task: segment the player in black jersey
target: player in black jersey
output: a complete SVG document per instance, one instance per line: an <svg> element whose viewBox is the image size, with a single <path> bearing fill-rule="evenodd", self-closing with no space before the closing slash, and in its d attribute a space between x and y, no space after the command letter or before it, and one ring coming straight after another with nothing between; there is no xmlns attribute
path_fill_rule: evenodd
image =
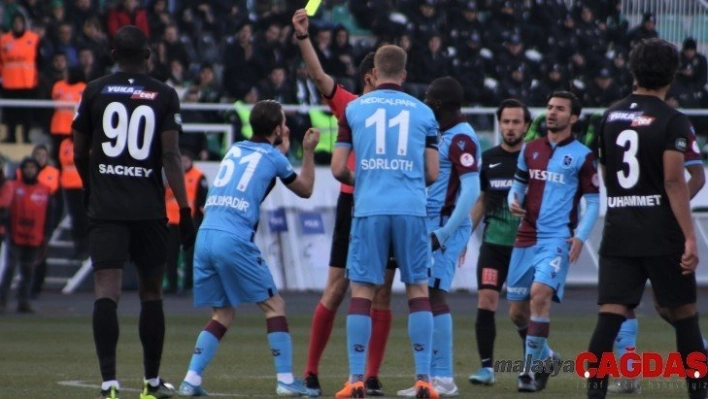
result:
<svg viewBox="0 0 708 399"><path fill-rule="evenodd" d="M527 107L520 101L513 99L508 99L501 102L496 114L503 140L501 144L484 152L482 158L483 162L480 177L482 193L472 210L473 229L477 227L484 217L485 226L482 243L480 247L477 266L478 306L475 326L478 351L483 367L468 378L471 384L494 385L493 357L494 343L496 335L495 316L499 301L499 294L506 279L517 229L521 219L511 214L507 201L508 193L512 185L517 166L518 157L523 144L523 138L529 127L531 120L531 115ZM525 347L526 325L518 329Z"/></svg>
<svg viewBox="0 0 708 399"><path fill-rule="evenodd" d="M194 243L195 231L185 190L184 177L178 143L181 126L179 101L175 90L148 76L146 65L150 54L147 36L135 26L124 26L115 35L112 54L118 65L119 72L91 81L85 89L72 126L75 146L75 162L83 183L90 222L90 255L94 270L95 296L93 319L94 338L102 379L101 395L105 398L116 398L120 387L116 377L116 350L119 331L117 305L121 291L122 267L129 259L138 267L140 306L139 334L143 347L144 381L141 399L170 398L175 391L158 376L163 347L165 328L161 288L166 258L167 226L162 168L180 206L180 227L183 245L186 249Z"/></svg>
<svg viewBox="0 0 708 399"><path fill-rule="evenodd" d="M607 110L600 125L600 160L607 192L607 210L600 252L599 299L600 310L597 324L588 349L600 360L603 353L611 352L614 340L628 310L638 306L648 278L651 282L657 304L668 309L668 316L676 332L677 349L684 359L693 352L705 354L696 309L696 281L694 272L699 262L689 203L689 192L684 175L684 155L691 141L691 128L687 117L664 102L664 98L673 80L679 63L678 51L672 44L660 39L651 39L638 43L632 51L630 64L637 88L632 94ZM608 378L601 379L591 376L588 382L588 398L605 398ZM687 378L690 399L706 397L705 377Z"/></svg>

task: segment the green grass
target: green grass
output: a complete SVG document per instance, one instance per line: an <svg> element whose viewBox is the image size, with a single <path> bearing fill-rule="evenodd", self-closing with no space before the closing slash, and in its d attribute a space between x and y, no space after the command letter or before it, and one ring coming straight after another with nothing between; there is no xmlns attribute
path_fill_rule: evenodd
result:
<svg viewBox="0 0 708 399"><path fill-rule="evenodd" d="M9 315L0 317L0 398L95 398L100 378L95 354L89 317L24 317ZM221 397L254 396L265 397L273 394L275 384L272 359L267 346L263 316L238 314L235 324L225 337L214 360L205 373L204 387ZM476 370L479 364L475 343L473 315L468 314L455 319L455 363L456 381L461 390L461 397L517 398L522 396L564 398L584 397L582 382L575 374L562 374L551 379L546 390L539 394L523 395L515 391L515 375L511 373L497 374L498 383L491 387L473 387L467 383L467 375ZM184 376L197 335L207 320L202 316L168 316L168 328L161 374L167 380L178 386ZM395 316L381 376L387 393L393 396L397 390L409 387L412 381L413 365L406 330L406 317ZM121 398L137 398L142 376L141 346L137 336L137 317L122 317L118 356L118 374L123 386ZM555 317L552 321L550 345L567 359L586 349L596 319L594 315L573 317ZM339 317L321 365L320 378L326 394L331 395L340 388L347 374L347 358L345 347L344 317ZM672 329L656 317L640 318L639 350L672 351L675 343ZM294 345L294 370L300 376L304 365L311 317L304 315L292 315L289 319ZM520 359L521 343L510 322L499 316L497 323L496 359ZM656 381L644 383L643 397L685 397L685 390L674 383ZM77 381L74 386L63 385L68 381Z"/></svg>

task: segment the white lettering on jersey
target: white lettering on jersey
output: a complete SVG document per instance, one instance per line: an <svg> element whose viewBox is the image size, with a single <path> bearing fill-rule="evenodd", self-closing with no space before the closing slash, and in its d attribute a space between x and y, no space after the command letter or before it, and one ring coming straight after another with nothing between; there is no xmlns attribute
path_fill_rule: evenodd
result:
<svg viewBox="0 0 708 399"><path fill-rule="evenodd" d="M533 169L529 169L529 174L531 179L546 181L564 184L566 183L563 174L544 170Z"/></svg>
<svg viewBox="0 0 708 399"><path fill-rule="evenodd" d="M632 195L630 196L608 197L607 200L607 206L610 208L637 207L646 207L661 206L661 195L650 195L642 196Z"/></svg>
<svg viewBox="0 0 708 399"><path fill-rule="evenodd" d="M364 170L395 170L412 171L414 167L414 162L412 161L395 159L391 160L387 159L380 159L371 158L369 159L364 159L360 160L361 168Z"/></svg>
<svg viewBox="0 0 708 399"><path fill-rule="evenodd" d="M389 98L381 97L375 97L374 96L370 97L364 98L360 100L361 104L380 104L399 105L407 107L416 108L417 104L412 101L404 99Z"/></svg>
<svg viewBox="0 0 708 399"><path fill-rule="evenodd" d="M214 195L210 195L207 199L205 206L205 208L212 206L218 206L229 207L237 210L243 212L247 211L250 205L250 203L242 198L230 196Z"/></svg>
<svg viewBox="0 0 708 399"><path fill-rule="evenodd" d="M508 189L512 187L513 183L513 179L494 179L489 181L490 187L493 189Z"/></svg>
<svg viewBox="0 0 708 399"><path fill-rule="evenodd" d="M143 177L147 178L151 176L154 170L141 167L119 165L115 165L99 164L99 173L103 174L112 175L126 176L131 177Z"/></svg>

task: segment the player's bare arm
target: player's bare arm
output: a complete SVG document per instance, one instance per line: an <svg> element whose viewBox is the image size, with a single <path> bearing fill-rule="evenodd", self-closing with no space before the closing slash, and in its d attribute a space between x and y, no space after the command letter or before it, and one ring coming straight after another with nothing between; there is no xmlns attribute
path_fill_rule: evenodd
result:
<svg viewBox="0 0 708 399"><path fill-rule="evenodd" d="M683 233L685 238L685 249L681 262L681 266L684 270L683 274L688 274L693 273L698 263L698 258L695 235L691 215L689 201L689 190L685 180L684 171L684 157L682 153L677 151L668 150L663 153L664 175L664 187L668 197L672 210Z"/></svg>
<svg viewBox="0 0 708 399"><path fill-rule="evenodd" d="M472 221L473 227L472 231L474 231L481 221L484 215L485 211L485 207L484 203L485 199L485 192L481 192L475 204L472 208L470 212L470 216Z"/></svg>
<svg viewBox="0 0 708 399"><path fill-rule="evenodd" d="M83 132L73 130L72 134L74 142L74 159L75 165L82 181L83 187L88 190L89 187L90 176L89 169L89 160L91 144L91 137Z"/></svg>
<svg viewBox="0 0 708 399"><path fill-rule="evenodd" d="M296 11L293 16L292 21L296 36L299 48L309 76L311 77L320 92L325 95L330 95L333 91L335 86L335 82L333 78L324 72L311 41L308 36L309 21L306 10L304 8Z"/></svg>
<svg viewBox="0 0 708 399"><path fill-rule="evenodd" d="M354 174L347 166L347 160L351 151L350 147L340 146L334 149L331 162L331 170L334 177L340 182L349 185L354 185Z"/></svg>
<svg viewBox="0 0 708 399"><path fill-rule="evenodd" d="M184 172L179 149L179 133L175 130L161 132L162 157L162 161L167 181L175 196L175 198L180 208L189 208L184 179Z"/></svg>
<svg viewBox="0 0 708 399"><path fill-rule="evenodd" d="M702 188L705 184L705 173L704 168L702 164L688 165L686 168L690 176L690 177L687 183L689 192L690 199L693 199Z"/></svg>
<svg viewBox="0 0 708 399"><path fill-rule="evenodd" d="M314 150L319 141L319 130L311 128L306 131L303 141L303 161L301 171L295 180L287 186L289 189L301 198L309 198L313 192L315 176L314 159Z"/></svg>
<svg viewBox="0 0 708 399"><path fill-rule="evenodd" d="M426 184L429 186L434 183L437 179L439 174L439 154L437 148L432 148L426 147L425 152L425 170Z"/></svg>

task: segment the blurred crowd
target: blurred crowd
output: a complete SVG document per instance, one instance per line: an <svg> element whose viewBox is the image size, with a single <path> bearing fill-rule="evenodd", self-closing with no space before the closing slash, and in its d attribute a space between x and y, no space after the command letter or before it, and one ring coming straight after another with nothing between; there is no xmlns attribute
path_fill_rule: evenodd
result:
<svg viewBox="0 0 708 399"><path fill-rule="evenodd" d="M385 43L396 43L410 53L406 91L421 99L428 84L439 76L452 75L464 85L467 106L495 106L504 98L515 97L532 106L543 106L547 95L554 90L571 90L582 99L584 107L604 107L631 92L632 79L627 67L628 52L634 41L661 35L655 14L645 12L639 25L631 27L623 15L621 0L581 0L568 7L565 0L325 0L317 15L311 21L311 37L325 72L335 77L340 84L353 91L358 91L357 65L366 53ZM109 42L119 27L132 23L145 31L151 39L153 54L149 63L152 76L174 87L184 102L248 104L267 97L283 103L305 105L319 104L321 99L302 62L290 21L295 10L304 6L304 0L2 0L0 21L5 32L16 37L26 31L37 36L36 83L18 86L3 79L3 98L25 98L64 99L54 88L59 81L86 82L113 70ZM708 106L705 88L708 71L705 57L697 51L697 41L687 37L682 46L680 74L669 96L674 105L688 109ZM52 110L41 113L19 109L10 113L6 110L3 123L10 129L4 141L16 142L16 127L21 127L27 143L29 126L40 127L43 132L52 133ZM235 112L184 112L185 123L234 123L238 139L243 137L244 118ZM187 144L199 159L217 158L223 147L221 143L211 142L203 135L191 135ZM345 9L360 31L354 39L345 24L332 23L333 9ZM295 138L311 124L307 112L288 114Z"/></svg>

